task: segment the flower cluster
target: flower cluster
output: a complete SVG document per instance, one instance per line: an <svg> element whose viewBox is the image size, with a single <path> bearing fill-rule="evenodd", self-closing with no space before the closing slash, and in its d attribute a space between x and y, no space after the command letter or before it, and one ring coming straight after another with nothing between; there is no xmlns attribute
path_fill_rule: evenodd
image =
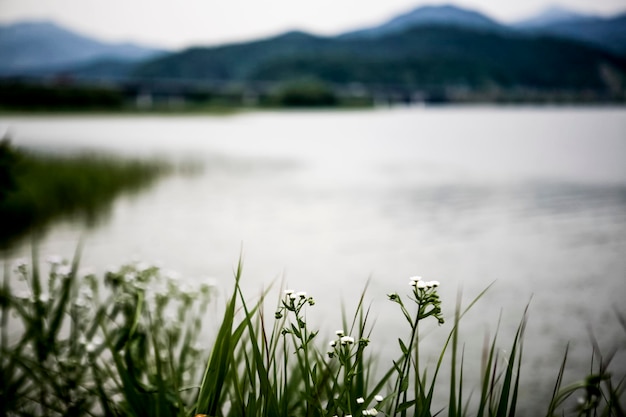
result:
<svg viewBox="0 0 626 417"><path fill-rule="evenodd" d="M295 324L293 323L289 326L285 326L280 333L284 336L288 334L293 335L299 349L306 349L306 347L317 335L318 331L310 332L307 328L305 320L304 310L307 305L311 306L315 305L315 301L313 297L307 296L306 291L301 291L297 292L290 289L284 290L284 297L281 301L281 306L275 313L275 317L278 321L290 313L294 314Z"/></svg>
<svg viewBox="0 0 626 417"><path fill-rule="evenodd" d="M46 310L61 292L68 279L72 278L75 272L70 264L68 260L56 255L51 255L46 258L49 265L49 271L47 285L38 284L35 288L33 274L34 270L30 271L26 259L22 258L15 260L13 264L14 272L18 275L18 279L26 285L26 288L16 292L14 296L18 299L33 304L37 303Z"/></svg>
<svg viewBox="0 0 626 417"><path fill-rule="evenodd" d="M31 384L39 392L32 398L46 398L47 404L38 405L33 409L51 409L64 416L91 403L97 403L92 396L95 391L112 407L126 401L120 378L128 374L127 364L133 363L133 382L146 392L156 392L154 380L176 381L170 385L191 384L201 370L196 363L205 362L207 349L200 343L199 336L209 303L213 285L207 280L179 281L176 273L162 273L160 268L151 264L135 262L108 269L103 278L91 268L79 268L78 262L55 255L46 257L47 267L40 269L22 259L13 262L14 272L19 279L5 296L14 310L10 317L17 316L22 318L24 334L15 346L21 347L11 354L21 362L40 364L29 375L43 382ZM168 391L168 398L183 398L192 402L193 394ZM111 380L98 380L105 375ZM94 414L87 409L85 414Z"/></svg>
<svg viewBox="0 0 626 417"><path fill-rule="evenodd" d="M276 311L275 316L276 319L280 319L284 317L284 312L287 311L294 312L297 316L301 309L307 304L311 306L315 305L315 301L313 297L307 297L307 293L305 291L301 291L297 292L291 289L284 290L285 297L282 301L282 306Z"/></svg>
<svg viewBox="0 0 626 417"><path fill-rule="evenodd" d="M356 342L354 338L350 336L345 334L343 330L337 330L335 333L337 338L330 341L329 345L331 349L327 353L330 359L334 358L336 354L349 354L351 348ZM363 348L369 344L370 340L366 338L362 338L358 340L358 347Z"/></svg>
<svg viewBox="0 0 626 417"><path fill-rule="evenodd" d="M78 340L79 344L83 346L88 354L92 354L96 352L103 347L104 343L103 338L97 335L93 336L90 341L82 334Z"/></svg>
<svg viewBox="0 0 626 417"><path fill-rule="evenodd" d="M412 300L418 305L418 310L416 320L418 322L423 319L432 316L436 318L439 324L443 324L444 321L441 310L441 301L436 289L440 286L439 281L425 281L419 276L413 276L409 278L409 284L413 290L413 296ZM413 327L415 323L413 317L409 312L405 306L400 295L394 293L388 295L389 300L399 304L405 317Z"/></svg>
<svg viewBox="0 0 626 417"><path fill-rule="evenodd" d="M158 304L169 298L177 298L187 304L199 297L208 297L214 287L213 281L209 279L200 279L182 283L178 273L174 271L166 271L162 272L159 266L148 264L144 262L126 264L120 267L109 267L105 275L105 283L116 292L122 294L134 294L143 293L150 304Z"/></svg>
<svg viewBox="0 0 626 417"><path fill-rule="evenodd" d="M425 281L419 276L413 276L411 277L410 278L409 285L414 288L417 289L425 290L438 287L440 285L439 281Z"/></svg>
<svg viewBox="0 0 626 417"><path fill-rule="evenodd" d="M364 416L374 416L378 415L379 411L374 407L373 407L365 409L360 412ZM379 406L381 402L383 402L384 399L382 395L376 395L374 398L378 405L376 406ZM365 399L362 397L360 397L356 399L356 403L360 405L362 405L365 403ZM343 416L346 417L352 417L352 415L351 414L347 414ZM338 415L336 415L332 417L338 417Z"/></svg>

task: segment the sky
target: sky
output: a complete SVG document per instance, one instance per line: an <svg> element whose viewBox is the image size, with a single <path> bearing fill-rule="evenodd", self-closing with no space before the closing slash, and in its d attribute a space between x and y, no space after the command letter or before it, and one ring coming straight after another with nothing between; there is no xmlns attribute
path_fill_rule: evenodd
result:
<svg viewBox="0 0 626 417"><path fill-rule="evenodd" d="M106 41L127 41L171 49L179 49L192 45L213 45L247 40L275 35L290 30L302 30L321 35L331 35L354 29L376 25L394 16L422 5L451 3L449 0L276 0L37 0L0 0L0 24L26 20L51 20L69 29ZM555 5L582 12L605 15L626 11L626 0L465 0L453 2L458 6L478 11L503 22L519 20L536 13L551 5Z"/></svg>

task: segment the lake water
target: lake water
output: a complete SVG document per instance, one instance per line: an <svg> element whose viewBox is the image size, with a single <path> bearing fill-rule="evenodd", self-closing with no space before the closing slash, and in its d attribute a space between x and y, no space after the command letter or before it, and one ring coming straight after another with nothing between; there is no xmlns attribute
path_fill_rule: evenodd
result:
<svg viewBox="0 0 626 417"><path fill-rule="evenodd" d="M194 158L207 164L202 175L169 177L136 196L122 196L113 204L110 217L87 235L82 263L99 270L134 259L157 262L188 277L211 276L225 289L231 288L234 264L244 250L244 287L252 299L273 282L310 293L318 303L307 313L324 338L331 338L340 326L341 304L350 312L369 278L368 300L375 322L370 350L390 359L399 353L396 338L409 336L401 314L385 297L390 292L408 293L408 276L417 275L440 281L445 315L451 319L459 287L466 303L494 280L493 287L465 319L462 331L468 369L478 369L484 334L493 332L502 313L500 348L507 349L526 305L532 297L527 330L520 405L531 415L533 406L551 390L567 341L572 342L567 381L583 377L589 366L591 348L589 327L605 352L622 349L613 360L614 370L626 375L626 335L617 322L615 309L625 315L626 277L626 109L447 107L334 112L265 112L216 117L2 117L0 132L9 127L15 144L70 152L92 148L127 155L165 155L172 158ZM70 257L85 227L68 219L53 225L40 246L42 255L55 253ZM428 328L423 341L425 352L433 358L450 326ZM29 246L18 247L10 257L28 256Z"/></svg>

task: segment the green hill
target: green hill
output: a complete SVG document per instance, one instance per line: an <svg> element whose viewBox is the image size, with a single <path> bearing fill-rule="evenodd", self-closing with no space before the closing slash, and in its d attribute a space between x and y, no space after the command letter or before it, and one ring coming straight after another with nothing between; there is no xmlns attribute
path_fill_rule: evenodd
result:
<svg viewBox="0 0 626 417"><path fill-rule="evenodd" d="M626 77L626 60L590 46L572 41L545 36L525 35L512 32L488 32L456 27L431 26L415 28L383 37L354 39L317 37L301 32L291 32L271 39L209 48L193 48L139 65L132 74L142 78L177 78L220 81L290 81L304 79L313 79L336 84L359 83L366 85L394 85L416 88L444 86L461 86L473 88L514 88L577 90L603 90L623 88Z"/></svg>

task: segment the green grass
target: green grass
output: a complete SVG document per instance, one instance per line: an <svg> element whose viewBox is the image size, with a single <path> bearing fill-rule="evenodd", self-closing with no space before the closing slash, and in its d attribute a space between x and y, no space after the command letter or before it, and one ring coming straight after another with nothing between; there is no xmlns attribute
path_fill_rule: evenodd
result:
<svg viewBox="0 0 626 417"><path fill-rule="evenodd" d="M88 224L93 223L105 212L115 197L122 192L134 192L148 185L171 168L164 161L129 159L93 154L83 154L72 156L64 156L40 153L14 148L6 138L0 142L0 242L0 246L8 246L11 241L29 231L43 229L51 220L65 216L77 216L86 220Z"/></svg>
<svg viewBox="0 0 626 417"><path fill-rule="evenodd" d="M481 292L464 307L459 294L453 318L444 317L437 283L412 276L407 294L391 292L387 298L398 307L397 317L406 321L406 333L398 335L396 359L377 371L381 359L370 353L371 337L370 312L364 290L353 314L344 314L343 327L329 343L317 337L330 329L312 329L307 318L316 313L315 298L305 293L282 289L274 302L267 291L251 304L242 291L243 263L237 263L233 288L225 298L222 314L208 306L219 303L215 288L207 283L186 283L152 265L134 262L109 271L100 277L79 269L80 249L71 262L52 256L44 268L39 267L35 250L32 263L24 261L5 267L0 296L1 329L0 338L0 415L127 416L351 416L374 415L401 416L513 416L525 406L519 402L526 310L511 341L501 341L497 334L484 345L478 386L470 386L464 363L481 359L466 357L459 331L465 316L488 289ZM611 376L611 355L602 356L598 348L594 348L591 372L575 382L563 387L567 350L556 378L552 398L545 405L545 416L624 416L625 381ZM434 365L419 356L424 324L442 324L449 319L452 325ZM446 400L443 408L433 399L443 391ZM618 318L626 333L626 319L618 312ZM438 378L443 371L450 375L445 381ZM568 401L578 395L580 400L573 405Z"/></svg>

